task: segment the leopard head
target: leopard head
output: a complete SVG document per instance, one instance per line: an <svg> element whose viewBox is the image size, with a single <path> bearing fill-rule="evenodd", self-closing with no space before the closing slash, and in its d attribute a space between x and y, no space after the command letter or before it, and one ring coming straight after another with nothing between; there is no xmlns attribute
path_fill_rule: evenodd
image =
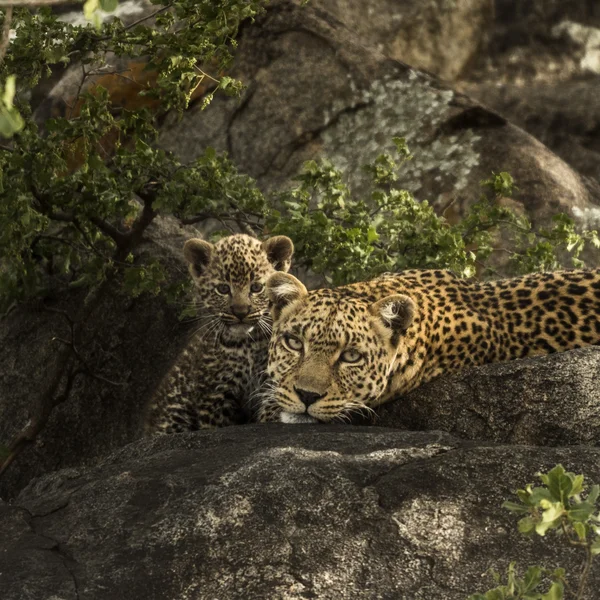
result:
<svg viewBox="0 0 600 600"><path fill-rule="evenodd" d="M188 240L184 246L184 256L189 264L189 270L195 285L199 327L199 332L220 341L242 339L249 336L269 337L271 330L271 323L265 286L266 280L276 271L287 271L290 267L293 250L293 242L285 236L275 236L263 242L244 234L236 234L221 239L215 244L196 238Z"/></svg>
<svg viewBox="0 0 600 600"><path fill-rule="evenodd" d="M360 287L347 286L334 289L324 289L308 292L302 283L289 274L278 273L271 276L267 282L267 292L270 300L273 320L273 334L270 340L268 374L273 382L273 400L287 413L306 414L320 421L347 420L353 412L370 412L386 389L391 371L398 361L407 360L408 355L403 335L414 320L415 303L406 295L397 294L378 299L360 291Z"/></svg>

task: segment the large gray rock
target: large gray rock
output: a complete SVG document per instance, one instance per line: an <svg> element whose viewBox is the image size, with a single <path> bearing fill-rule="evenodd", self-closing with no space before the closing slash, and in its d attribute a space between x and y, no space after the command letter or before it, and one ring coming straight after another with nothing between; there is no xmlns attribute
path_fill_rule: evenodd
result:
<svg viewBox="0 0 600 600"><path fill-rule="evenodd" d="M493 5L487 0L370 0L366 3L362 0L311 0L311 5L328 11L359 37L364 45L419 69L428 71L445 80L454 80L468 68L480 51L486 39L493 20Z"/></svg>
<svg viewBox="0 0 600 600"><path fill-rule="evenodd" d="M536 137L580 173L600 182L600 138L597 134L600 130L600 76L578 80L549 83L532 83L526 86L511 84L500 86L493 82L469 84L462 86L466 91ZM600 210L597 206L586 214L577 215L588 227L597 228L600 224Z"/></svg>
<svg viewBox="0 0 600 600"><path fill-rule="evenodd" d="M511 200L541 222L557 211L587 211L600 204L600 185L584 179L535 139L490 110L438 82L430 76L364 47L354 33L348 30L331 14L309 4L302 8L288 0L279 0L255 25L242 30L234 73L249 84L241 100L218 96L209 110L203 111L197 103L180 120L168 119L162 129L161 144L191 162L209 145L229 152L235 163L267 189L285 186L307 158L327 157L344 170L347 178L359 193L366 190L362 165L374 159L381 152L392 148L392 136L405 136L416 158L404 166L399 183L416 194L418 198L431 200L438 208L452 203L451 219L480 197L480 182L493 171L509 170L520 187Z"/></svg>
<svg viewBox="0 0 600 600"><path fill-rule="evenodd" d="M387 427L396 427L413 430L439 429L464 438L509 443L557 446L575 444L600 445L600 347L591 347L537 358L512 361L471 368L456 374L437 378L403 397L380 408L377 424Z"/></svg>
<svg viewBox="0 0 600 600"><path fill-rule="evenodd" d="M24 451L0 479L0 498L10 498L35 476L64 467L90 462L139 437L141 416L149 395L188 338L191 329L177 320L181 305L170 305L161 297L142 296L133 299L114 288L86 323L79 350L96 373L120 385L114 386L84 374L78 377L67 401L57 407L45 428L33 444ZM37 413L39 398L54 373L55 359L61 343L52 339L56 336L69 339L69 325L62 316L35 306L25 305L13 311L0 322L0 444L7 445ZM151 226L147 240L139 249L140 256L151 256L159 259L166 269L172 282L188 278L181 251L185 239L192 236L172 221L161 220ZM64 309L74 316L83 298L80 294L45 300L50 307Z"/></svg>
<svg viewBox="0 0 600 600"><path fill-rule="evenodd" d="M528 2L517 0L496 0L495 5L495 18L489 30L489 42L485 51L481 52L471 68L463 74L465 81L456 84L459 89L506 117L510 121L532 134L581 174L600 180L600 149L598 138L600 125L600 3L587 0L532 0ZM582 215L583 222L597 228L600 215L596 214Z"/></svg>
<svg viewBox="0 0 600 600"><path fill-rule="evenodd" d="M30 483L13 505L0 505L0 585L3 600L38 600L48 598L88 600L213 599L347 599L464 600L468 594L494 587L491 578L484 575L489 568L503 571L511 559L522 565L565 566L571 583L577 580L581 559L577 549L562 549L554 537L525 539L516 532L516 518L500 508L503 499L512 498L514 489L535 480L535 473L557 463L600 480L600 449L582 448L559 449L475 445L440 433L414 433L360 428L274 425L252 426L142 440L121 450L96 468L60 471ZM588 590L600 588L600 570L593 569Z"/></svg>

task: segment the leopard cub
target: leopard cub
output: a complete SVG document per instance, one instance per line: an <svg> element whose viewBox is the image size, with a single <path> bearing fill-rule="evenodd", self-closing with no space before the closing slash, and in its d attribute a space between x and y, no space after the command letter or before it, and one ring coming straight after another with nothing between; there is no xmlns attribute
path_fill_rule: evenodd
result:
<svg viewBox="0 0 600 600"><path fill-rule="evenodd" d="M222 239L215 244L199 239L189 239L183 249L195 287L199 327L190 342L177 359L158 387L149 404L145 421L146 434L172 433L238 424L248 421L254 410L251 398L263 381L266 368L268 346L272 325L265 288L266 279L276 271L288 271L293 253L293 242L285 236L275 236L263 242L244 234L236 234Z"/></svg>

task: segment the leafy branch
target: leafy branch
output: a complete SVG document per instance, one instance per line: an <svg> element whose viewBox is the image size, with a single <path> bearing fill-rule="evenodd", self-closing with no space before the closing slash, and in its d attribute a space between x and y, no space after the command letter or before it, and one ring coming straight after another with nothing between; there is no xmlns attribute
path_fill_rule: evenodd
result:
<svg viewBox="0 0 600 600"><path fill-rule="evenodd" d="M536 534L542 536L553 530L566 545L583 551L582 568L577 587L573 594L575 600L583 600L593 560L596 555L600 554L600 515L597 504L600 493L600 485L594 485L586 492L583 475L578 475L566 471L562 465L558 465L546 473L537 473L543 485L535 487L531 484L516 492L519 502L507 501L502 506L514 513L523 516L518 524L518 532L528 536ZM511 563L507 575L507 583L499 586L483 594L471 595L468 600L563 600L566 585L565 569L550 571L538 566L529 567L523 579L516 575L515 564ZM551 586L545 594L539 591L543 575L551 580ZM500 576L495 574L496 582L500 582Z"/></svg>

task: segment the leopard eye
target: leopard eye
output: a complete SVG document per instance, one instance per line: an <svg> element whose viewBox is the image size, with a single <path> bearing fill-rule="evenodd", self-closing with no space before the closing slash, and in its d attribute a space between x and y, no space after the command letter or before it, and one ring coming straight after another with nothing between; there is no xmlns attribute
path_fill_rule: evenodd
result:
<svg viewBox="0 0 600 600"><path fill-rule="evenodd" d="M350 364L354 364L359 362L363 359L363 355L358 351L354 349L345 350L340 356L339 360L346 363Z"/></svg>
<svg viewBox="0 0 600 600"><path fill-rule="evenodd" d="M303 348L303 343L301 339L291 334L287 334L282 337L285 346L290 350L294 352L300 352Z"/></svg>
<svg viewBox="0 0 600 600"><path fill-rule="evenodd" d="M250 287L250 292L256 294L262 292L264 288L264 284L263 284L259 282L253 282Z"/></svg>
<svg viewBox="0 0 600 600"><path fill-rule="evenodd" d="M218 294L223 295L228 295L230 292L230 286L227 284L223 283L216 285L216 290Z"/></svg>

